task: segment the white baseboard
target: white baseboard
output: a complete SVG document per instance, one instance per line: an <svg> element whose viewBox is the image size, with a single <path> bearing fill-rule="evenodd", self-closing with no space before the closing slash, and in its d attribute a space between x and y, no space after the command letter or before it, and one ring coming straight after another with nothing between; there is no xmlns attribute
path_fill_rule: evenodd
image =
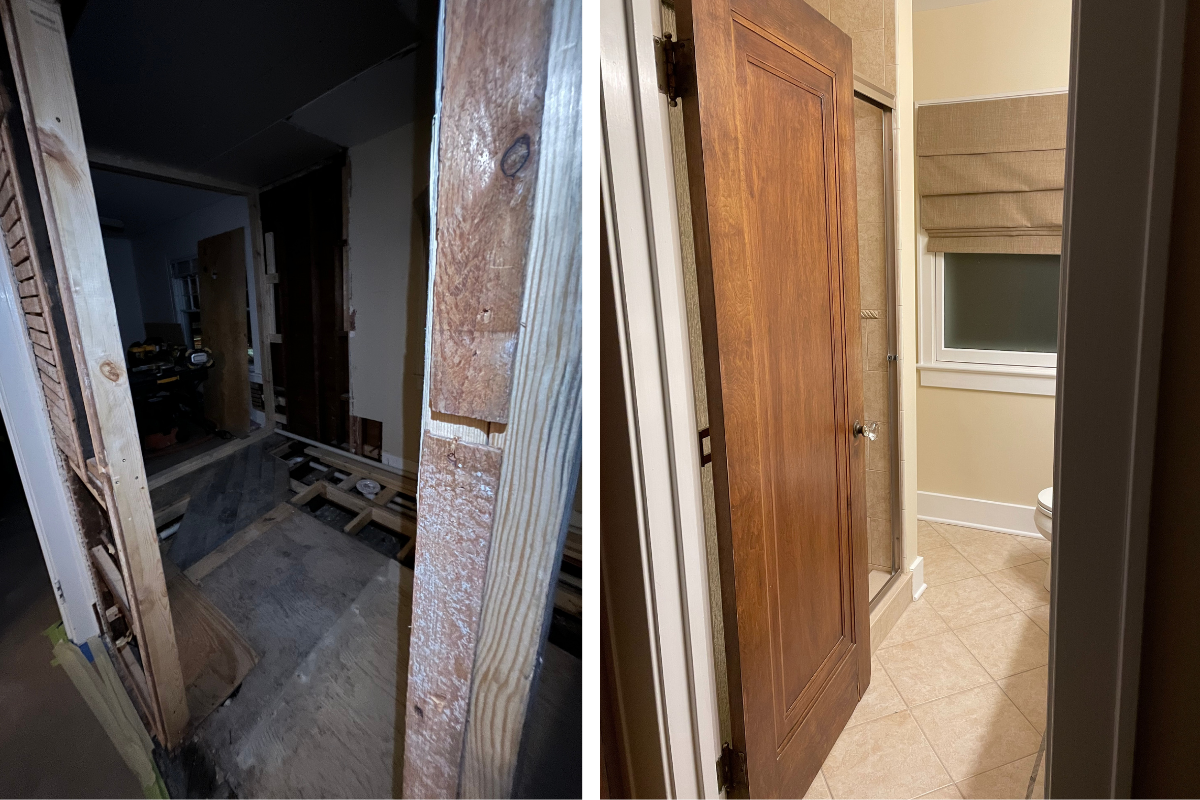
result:
<svg viewBox="0 0 1200 800"><path fill-rule="evenodd" d="M913 601L918 601L927 587L923 577L923 557L919 556L913 562L910 570L912 577L912 582L911 584Z"/></svg>
<svg viewBox="0 0 1200 800"><path fill-rule="evenodd" d="M918 519L972 527L1011 534L1043 538L1037 529L1034 520L1034 507L927 492L918 492Z"/></svg>

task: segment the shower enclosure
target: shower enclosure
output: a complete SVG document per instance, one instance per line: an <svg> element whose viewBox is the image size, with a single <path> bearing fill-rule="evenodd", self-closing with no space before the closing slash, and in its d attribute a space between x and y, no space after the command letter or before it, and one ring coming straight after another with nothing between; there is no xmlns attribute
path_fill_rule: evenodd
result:
<svg viewBox="0 0 1200 800"><path fill-rule="evenodd" d="M869 587L872 604L901 570L901 529L899 473L898 381L895 266L896 262L893 167L893 96L856 80L855 104L856 164L858 218L860 303L864 405L864 423L879 422L879 437L867 442L866 481Z"/></svg>

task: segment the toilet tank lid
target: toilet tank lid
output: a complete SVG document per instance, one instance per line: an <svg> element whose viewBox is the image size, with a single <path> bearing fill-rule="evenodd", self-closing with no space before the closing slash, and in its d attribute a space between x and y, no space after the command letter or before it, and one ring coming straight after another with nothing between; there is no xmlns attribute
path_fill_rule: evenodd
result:
<svg viewBox="0 0 1200 800"><path fill-rule="evenodd" d="M1038 493L1038 504L1046 514L1052 515L1053 503L1053 488L1049 487Z"/></svg>

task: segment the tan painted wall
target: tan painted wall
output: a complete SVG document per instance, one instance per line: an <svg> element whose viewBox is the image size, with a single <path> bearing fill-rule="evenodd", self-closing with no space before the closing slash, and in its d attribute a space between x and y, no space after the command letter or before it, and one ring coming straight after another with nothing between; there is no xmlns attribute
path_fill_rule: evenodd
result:
<svg viewBox="0 0 1200 800"><path fill-rule="evenodd" d="M1071 10L1071 0L989 0L983 2L913 13L914 81L916 102L994 94L1017 93L1066 88L1068 81Z"/></svg>
<svg viewBox="0 0 1200 800"><path fill-rule="evenodd" d="M979 3L913 13L914 91L915 102L1060 89L1068 85L1071 0L989 0ZM1052 484L1054 397L920 387L916 391L918 449L921 455L917 486L919 491L1033 506L1038 492Z"/></svg>
<svg viewBox="0 0 1200 800"><path fill-rule="evenodd" d="M921 387L917 393L918 432L922 457L919 478L920 490L1032 506L1039 491L1052 484L1054 397L965 390Z"/></svg>

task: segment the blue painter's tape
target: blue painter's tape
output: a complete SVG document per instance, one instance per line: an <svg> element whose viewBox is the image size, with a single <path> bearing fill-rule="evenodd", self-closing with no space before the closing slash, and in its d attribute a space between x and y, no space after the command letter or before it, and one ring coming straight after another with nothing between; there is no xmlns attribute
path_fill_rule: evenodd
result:
<svg viewBox="0 0 1200 800"><path fill-rule="evenodd" d="M78 646L79 648L89 663L94 663L94 659L92 654L88 643L85 642Z"/></svg>

